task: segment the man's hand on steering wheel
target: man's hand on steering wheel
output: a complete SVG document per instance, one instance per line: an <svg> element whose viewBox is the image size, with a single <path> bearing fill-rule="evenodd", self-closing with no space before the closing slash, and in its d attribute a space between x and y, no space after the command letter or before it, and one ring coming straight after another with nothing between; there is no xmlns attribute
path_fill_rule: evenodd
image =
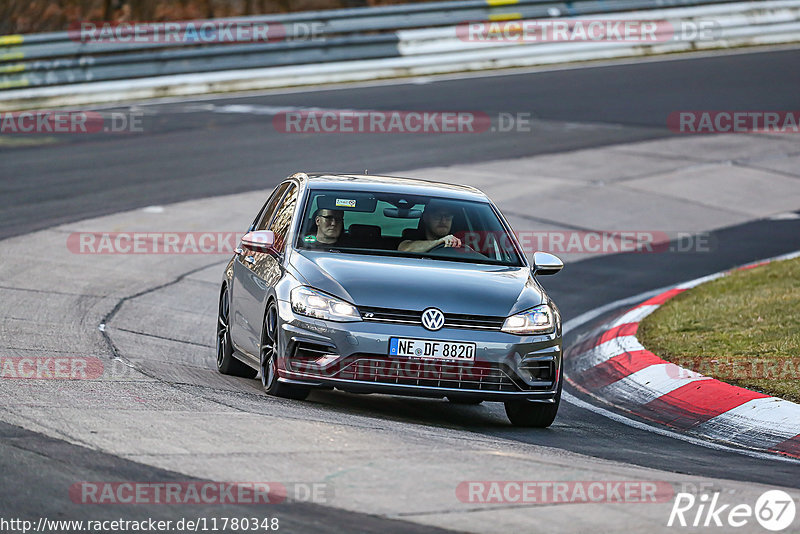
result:
<svg viewBox="0 0 800 534"><path fill-rule="evenodd" d="M451 234L439 239L437 243L431 250L446 247L461 248L463 242L458 238Z"/></svg>

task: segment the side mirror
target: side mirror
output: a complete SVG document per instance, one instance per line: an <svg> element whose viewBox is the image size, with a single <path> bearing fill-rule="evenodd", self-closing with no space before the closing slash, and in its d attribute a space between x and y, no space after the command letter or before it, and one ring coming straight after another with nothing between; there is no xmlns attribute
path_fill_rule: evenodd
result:
<svg viewBox="0 0 800 534"><path fill-rule="evenodd" d="M242 245L250 250L257 252L269 252L273 249L275 242L275 236L273 231L267 230L262 231L251 231L245 234L242 238Z"/></svg>
<svg viewBox="0 0 800 534"><path fill-rule="evenodd" d="M563 267L563 263L556 255L538 251L534 253L533 261L534 265L534 274L539 275L550 275L558 273Z"/></svg>

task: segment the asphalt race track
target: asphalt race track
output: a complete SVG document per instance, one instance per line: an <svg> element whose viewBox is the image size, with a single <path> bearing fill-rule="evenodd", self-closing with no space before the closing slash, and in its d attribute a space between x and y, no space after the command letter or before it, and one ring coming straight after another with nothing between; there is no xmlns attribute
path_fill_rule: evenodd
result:
<svg viewBox="0 0 800 534"><path fill-rule="evenodd" d="M677 57L667 60L529 73L514 73L317 90L181 101L138 103L131 109L144 114L144 132L122 136L70 136L26 146L0 145L0 238L5 239L63 224L144 207L270 188L293 171L319 170L387 172L398 169L475 163L669 137L665 118L676 109L740 109L795 110L800 108L800 48L704 57ZM368 434L374 424L383 436L400 435L416 426L478 441L541 447L544 454L559 450L651 470L653 479L664 473L800 489L800 463L748 456L732 450L707 448L631 427L563 401L554 426L542 432L508 427L499 404L476 408L376 396L366 397L320 392L312 408L278 404L299 421L307 417L358 422ZM133 508L124 506L82 507L69 502L66 489L77 480L192 480L185 474L97 450L91 444L59 439L2 422L0 426L0 469L6 482L0 489L3 516L64 518L173 517L202 515L199 506ZM569 264L560 275L542 280L567 319L627 297L760 259L800 249L800 217L777 220L757 220L712 232L714 253L676 253L600 256ZM411 110L479 110L488 114L530 112L535 120L532 132L494 132L490 135L282 135L270 125L275 109L294 106L334 109ZM313 503L289 503L276 508L286 532L436 532L438 528L397 511L362 513ZM240 380L240 393L221 401L232 382L220 379L219 388L199 396L236 406L243 411L261 400L256 382ZM216 516L252 515L247 508L230 505L214 509ZM564 345L569 345L594 323L590 322L567 334ZM4 326L0 342L9 347L17 333ZM18 309L1 305L0 311L9 326ZM184 389L198 385L188 376L185 381L169 378ZM208 260L213 272L220 273L224 262ZM205 346L200 357L213 361L213 352ZM31 255L46 253L30 242ZM230 106L244 106L250 112L238 112Z"/></svg>
<svg viewBox="0 0 800 534"><path fill-rule="evenodd" d="M376 174L402 169L510 158L669 136L665 124L669 113L676 110L737 109L789 110L798 104L798 50L773 52L639 63L627 65L460 79L427 84L408 83L339 90L323 90L197 102L192 113L186 113L187 103L143 106L145 133L122 139L118 136L62 136L56 146L9 149L0 144L0 174L4 179L0 208L0 237L17 235L61 223L145 206L270 187L302 166L303 170L360 172L367 169ZM277 133L271 124L271 116L203 112L203 103L220 107L228 104L390 110L478 110L488 114L525 112L539 119L530 133L498 132L488 135L428 135L354 136L346 134L306 135Z"/></svg>

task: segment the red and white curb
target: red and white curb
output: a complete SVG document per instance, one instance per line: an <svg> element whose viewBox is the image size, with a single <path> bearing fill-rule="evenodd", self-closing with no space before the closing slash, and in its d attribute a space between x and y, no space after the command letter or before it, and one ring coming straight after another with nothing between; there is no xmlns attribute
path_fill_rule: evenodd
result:
<svg viewBox="0 0 800 534"><path fill-rule="evenodd" d="M584 393L643 418L695 436L793 457L800 458L800 405L716 380L665 361L643 347L636 337L639 324L643 319L672 297L700 284L726 275L733 271L725 271L693 280L670 288L640 303L615 320L600 327L585 341L570 348L565 357L569 382ZM800 257L800 251L743 266L733 270L746 269L779 260Z"/></svg>

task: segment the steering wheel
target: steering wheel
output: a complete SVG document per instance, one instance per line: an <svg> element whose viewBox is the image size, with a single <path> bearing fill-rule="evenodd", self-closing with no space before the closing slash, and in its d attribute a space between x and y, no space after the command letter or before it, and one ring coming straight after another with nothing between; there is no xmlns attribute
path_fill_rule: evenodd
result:
<svg viewBox="0 0 800 534"><path fill-rule="evenodd" d="M459 256L464 255L473 256L481 258L487 258L487 256L474 250L471 246L464 244L460 247L445 247L444 243L437 245L428 251L430 253L436 251L443 251L438 254L440 256Z"/></svg>
<svg viewBox="0 0 800 534"><path fill-rule="evenodd" d="M470 245L463 244L459 247L446 247L445 243L441 243L428 250L431 252L444 248L451 248L457 250L461 250L467 252L473 252L478 253Z"/></svg>

